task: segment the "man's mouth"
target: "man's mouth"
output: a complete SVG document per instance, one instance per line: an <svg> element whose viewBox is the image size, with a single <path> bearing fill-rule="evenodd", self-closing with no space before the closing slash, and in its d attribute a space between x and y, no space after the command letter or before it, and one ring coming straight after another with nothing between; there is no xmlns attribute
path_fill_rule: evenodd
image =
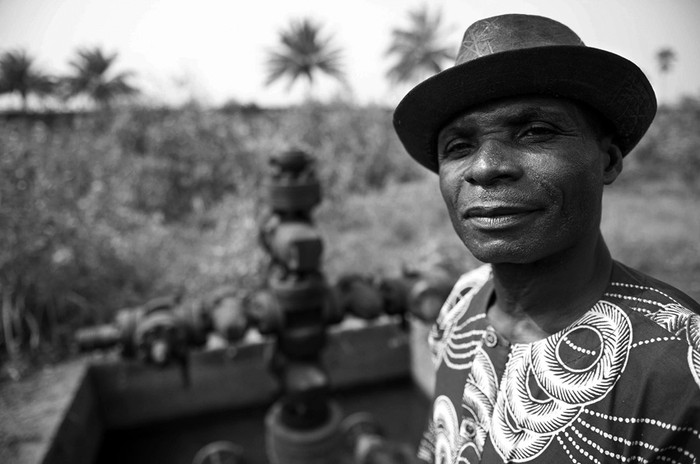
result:
<svg viewBox="0 0 700 464"><path fill-rule="evenodd" d="M540 209L530 205L479 205L468 208L463 216L478 228L487 229L500 229L514 226L529 218L532 214Z"/></svg>

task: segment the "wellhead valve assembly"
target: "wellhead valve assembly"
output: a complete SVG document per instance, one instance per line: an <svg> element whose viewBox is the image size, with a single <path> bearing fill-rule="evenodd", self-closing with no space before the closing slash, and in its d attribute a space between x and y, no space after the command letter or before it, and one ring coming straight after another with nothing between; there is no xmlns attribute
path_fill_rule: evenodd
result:
<svg viewBox="0 0 700 464"><path fill-rule="evenodd" d="M339 427L342 417L340 407L331 397L328 377L321 361L321 355L326 344L328 326L342 319L322 270L323 242L311 219L311 212L321 201L321 190L312 159L302 151L292 150L273 158L270 163L272 170L269 188L270 215L261 227L261 241L271 260L267 279L268 291L259 295L251 306L251 316L256 320L259 330L273 335L276 344L269 364L280 385L282 393L280 398L270 409L266 418L268 456L274 464L318 464L335 462L339 439Z"/></svg>

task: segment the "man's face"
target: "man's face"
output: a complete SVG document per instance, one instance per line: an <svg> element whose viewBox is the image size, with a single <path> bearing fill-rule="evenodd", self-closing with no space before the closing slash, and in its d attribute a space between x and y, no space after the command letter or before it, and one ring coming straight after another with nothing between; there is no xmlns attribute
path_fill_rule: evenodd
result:
<svg viewBox="0 0 700 464"><path fill-rule="evenodd" d="M470 251L481 261L495 263L533 263L583 243L593 243L599 232L603 185L615 179L605 172L610 161L600 137L587 121L581 108L567 100L544 97L521 97L489 103L471 109L444 127L438 135L438 151L440 186L455 230Z"/></svg>

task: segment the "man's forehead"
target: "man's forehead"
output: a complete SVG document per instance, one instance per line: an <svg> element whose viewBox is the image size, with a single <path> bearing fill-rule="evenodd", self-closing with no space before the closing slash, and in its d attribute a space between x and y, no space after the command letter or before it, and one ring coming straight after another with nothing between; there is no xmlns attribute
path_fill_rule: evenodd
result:
<svg viewBox="0 0 700 464"><path fill-rule="evenodd" d="M576 103L568 99L542 96L524 96L493 101L467 109L443 127L441 132L456 126L489 124L505 122L510 123L524 122L542 118L561 123L575 123L582 120L582 111Z"/></svg>

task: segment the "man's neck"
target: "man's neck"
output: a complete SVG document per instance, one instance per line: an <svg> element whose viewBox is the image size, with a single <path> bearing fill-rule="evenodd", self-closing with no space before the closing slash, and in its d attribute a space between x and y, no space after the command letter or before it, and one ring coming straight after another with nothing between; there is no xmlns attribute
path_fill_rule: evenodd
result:
<svg viewBox="0 0 700 464"><path fill-rule="evenodd" d="M522 343L535 341L544 338L565 328L593 306L603 293L608 283L612 267L612 259L601 235L600 234L591 242L565 251L553 257L533 263L523 264L492 264L494 278L495 298L488 310L489 321L497 331L512 342Z"/></svg>

